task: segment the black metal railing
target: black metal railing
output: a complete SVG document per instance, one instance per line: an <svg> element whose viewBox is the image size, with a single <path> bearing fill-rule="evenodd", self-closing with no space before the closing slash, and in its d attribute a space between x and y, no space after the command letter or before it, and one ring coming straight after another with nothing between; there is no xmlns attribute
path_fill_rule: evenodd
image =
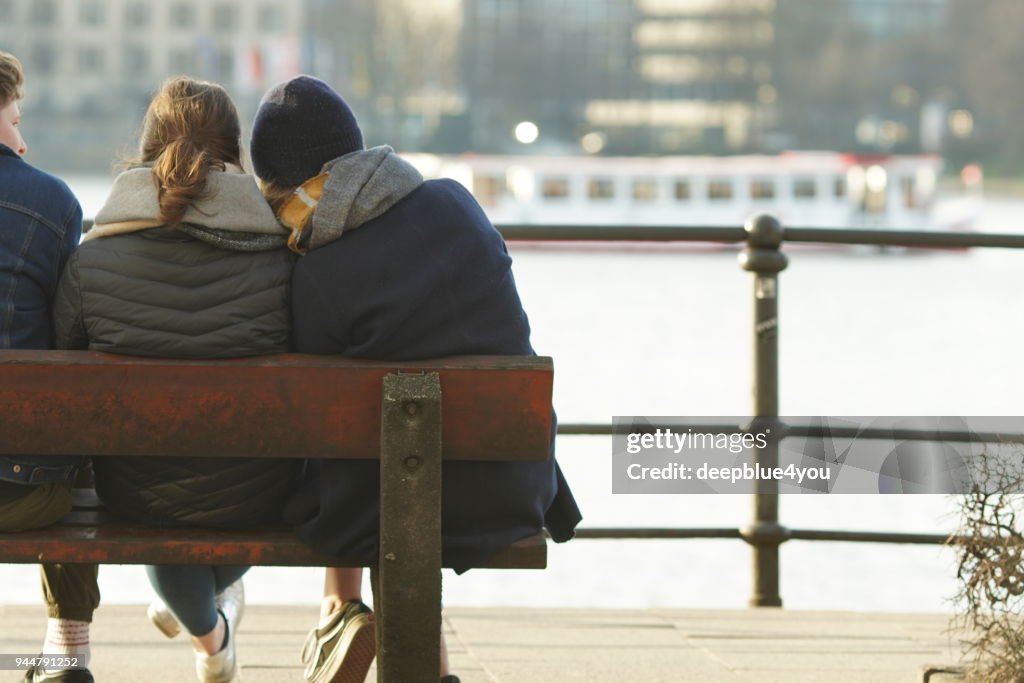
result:
<svg viewBox="0 0 1024 683"><path fill-rule="evenodd" d="M778 322L779 274L789 263L781 248L784 243L797 243L916 247L921 248L969 248L978 247L1024 249L1024 235L967 232L955 233L853 229L785 228L769 213L751 217L745 227L556 226L508 225L498 226L506 240L544 242L703 242L744 245L739 255L739 266L753 275L754 309L753 332L754 351L753 416L773 427L767 448L757 450L756 463L766 468L776 467L780 440L790 437L824 435L820 426L782 424L778 414ZM755 491L752 523L742 528L580 528L577 538L602 539L741 539L753 547L753 589L750 606L781 606L779 562L780 545L791 540L915 544L945 544L956 538L947 534L799 529L791 529L779 524L777 480L759 480ZM1024 443L1024 435L975 433L959 430L905 429L850 429L848 434L841 427L830 426L827 433L833 437L896 438L901 440ZM559 424L559 435L613 435L613 424ZM723 433L743 431L744 425L699 425Z"/></svg>

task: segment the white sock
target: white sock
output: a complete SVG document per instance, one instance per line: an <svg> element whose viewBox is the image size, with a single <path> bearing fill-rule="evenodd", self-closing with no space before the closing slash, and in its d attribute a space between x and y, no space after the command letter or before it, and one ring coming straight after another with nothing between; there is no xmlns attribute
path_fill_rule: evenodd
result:
<svg viewBox="0 0 1024 683"><path fill-rule="evenodd" d="M90 623L82 621L49 618L43 648L43 654L49 656L58 655L77 658L77 667L88 668L91 653L89 636ZM48 674L58 670L47 669Z"/></svg>

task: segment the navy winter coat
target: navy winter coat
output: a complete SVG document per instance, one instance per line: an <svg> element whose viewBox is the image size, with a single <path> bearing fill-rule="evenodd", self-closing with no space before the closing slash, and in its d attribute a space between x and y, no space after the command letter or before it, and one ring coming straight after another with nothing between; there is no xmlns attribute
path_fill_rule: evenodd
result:
<svg viewBox="0 0 1024 683"><path fill-rule="evenodd" d="M382 214L298 260L293 273L293 345L298 353L341 354L355 358L403 361L455 355L532 355L529 324L520 302L504 241L467 190L452 180L428 180ZM554 459L552 437L552 457L545 462L447 462L443 464L443 553L445 563L463 572L509 544L547 528L556 542L568 540L582 517ZM360 460L321 461L286 511L301 538L316 550L331 556L357 557L368 563L376 561L379 520L379 462Z"/></svg>

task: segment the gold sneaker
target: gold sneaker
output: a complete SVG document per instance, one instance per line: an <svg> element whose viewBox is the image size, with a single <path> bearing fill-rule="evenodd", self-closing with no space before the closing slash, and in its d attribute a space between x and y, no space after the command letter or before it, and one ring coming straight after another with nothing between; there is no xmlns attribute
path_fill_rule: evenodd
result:
<svg viewBox="0 0 1024 683"><path fill-rule="evenodd" d="M307 683L363 683L376 654L375 629L372 610L360 601L349 601L339 610L333 613L317 628L311 630L302 649L301 661L305 666L304 676Z"/></svg>

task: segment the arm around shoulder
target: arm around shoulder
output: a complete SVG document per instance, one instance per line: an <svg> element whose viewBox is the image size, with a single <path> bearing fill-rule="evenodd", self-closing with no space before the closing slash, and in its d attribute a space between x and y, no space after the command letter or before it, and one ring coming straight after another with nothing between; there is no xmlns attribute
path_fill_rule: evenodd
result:
<svg viewBox="0 0 1024 683"><path fill-rule="evenodd" d="M52 311L53 317L54 347L58 349L88 349L89 341L84 322L77 254L72 254L68 259L58 285Z"/></svg>
<svg viewBox="0 0 1024 683"><path fill-rule="evenodd" d="M83 218L83 212L81 206L77 200L72 195L70 204L63 224L64 232L64 238L61 247L61 255L60 266L62 270L69 257L77 248L82 238Z"/></svg>

